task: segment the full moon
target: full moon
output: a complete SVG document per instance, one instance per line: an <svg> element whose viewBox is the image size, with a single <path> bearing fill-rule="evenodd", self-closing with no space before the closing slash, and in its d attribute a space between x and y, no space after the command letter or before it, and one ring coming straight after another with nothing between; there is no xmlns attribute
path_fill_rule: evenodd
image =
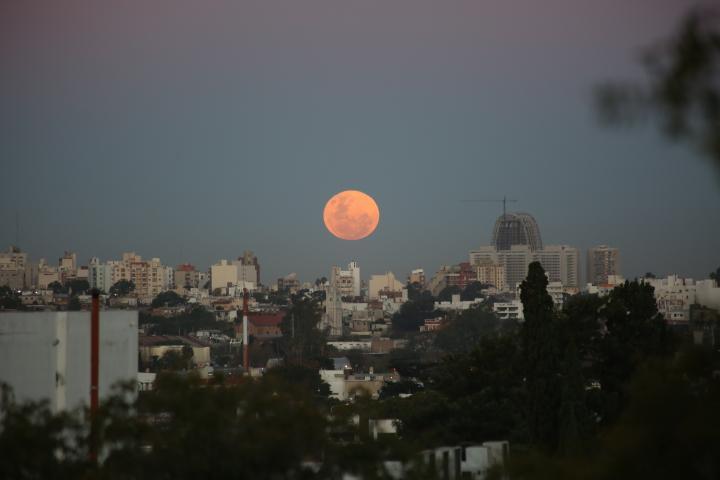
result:
<svg viewBox="0 0 720 480"><path fill-rule="evenodd" d="M326 203L323 214L323 218L327 229L338 238L346 240L359 240L368 236L374 232L379 222L379 209L373 198L362 192L355 190L346 190L335 195Z"/></svg>

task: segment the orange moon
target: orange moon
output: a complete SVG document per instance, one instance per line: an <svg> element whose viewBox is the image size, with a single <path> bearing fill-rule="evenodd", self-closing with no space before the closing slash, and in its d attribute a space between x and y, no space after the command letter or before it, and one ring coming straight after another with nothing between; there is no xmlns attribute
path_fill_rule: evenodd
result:
<svg viewBox="0 0 720 480"><path fill-rule="evenodd" d="M363 192L355 190L347 190L336 194L326 203L323 214L325 226L332 234L341 239L348 240L359 240L368 236L374 232L379 222L379 209L373 198Z"/></svg>

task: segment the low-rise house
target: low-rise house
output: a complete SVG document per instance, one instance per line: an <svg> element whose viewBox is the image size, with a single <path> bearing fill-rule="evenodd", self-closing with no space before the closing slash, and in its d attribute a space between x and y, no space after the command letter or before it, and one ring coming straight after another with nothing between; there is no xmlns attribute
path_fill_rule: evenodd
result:
<svg viewBox="0 0 720 480"><path fill-rule="evenodd" d="M202 366L211 363L210 346L192 337L161 335L140 335L138 339L140 358L145 363L150 363L159 359L168 351L173 351L182 352L183 348L187 346L191 347L193 351L193 362L195 366Z"/></svg>

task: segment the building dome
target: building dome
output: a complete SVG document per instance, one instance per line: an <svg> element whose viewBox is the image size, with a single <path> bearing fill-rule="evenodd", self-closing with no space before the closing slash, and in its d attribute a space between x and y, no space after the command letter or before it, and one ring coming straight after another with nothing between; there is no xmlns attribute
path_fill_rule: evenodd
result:
<svg viewBox="0 0 720 480"><path fill-rule="evenodd" d="M498 217L495 224L492 243L498 250L510 250L512 245L528 245L531 250L541 250L543 247L539 227L535 219L530 214L517 212L518 213L506 213Z"/></svg>

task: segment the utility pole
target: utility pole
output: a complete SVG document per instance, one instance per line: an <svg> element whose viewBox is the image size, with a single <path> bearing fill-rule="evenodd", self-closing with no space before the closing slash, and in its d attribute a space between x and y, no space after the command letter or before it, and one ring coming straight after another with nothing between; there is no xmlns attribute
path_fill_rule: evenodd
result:
<svg viewBox="0 0 720 480"><path fill-rule="evenodd" d="M243 364L247 375L251 374L250 373L249 354L248 341L248 296L249 296L247 288L243 288Z"/></svg>

